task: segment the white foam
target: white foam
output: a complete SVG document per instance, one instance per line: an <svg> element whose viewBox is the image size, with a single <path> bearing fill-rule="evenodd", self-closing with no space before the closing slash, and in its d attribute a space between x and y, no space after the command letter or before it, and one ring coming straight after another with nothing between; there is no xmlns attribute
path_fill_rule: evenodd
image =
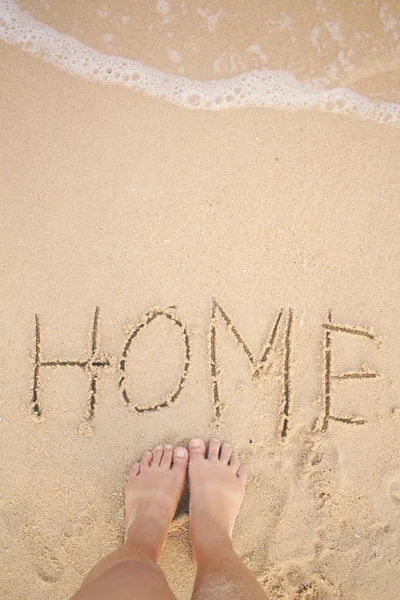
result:
<svg viewBox="0 0 400 600"><path fill-rule="evenodd" d="M180 53L178 51L168 48L167 51L169 59L176 64L179 64L182 60Z"/></svg>
<svg viewBox="0 0 400 600"><path fill-rule="evenodd" d="M169 12L170 8L169 3L167 0L157 0L156 5L156 11L160 14L165 15Z"/></svg>
<svg viewBox="0 0 400 600"><path fill-rule="evenodd" d="M209 13L209 8L197 8L195 12L203 19L205 20L207 28L210 33L214 32L217 26L219 18L223 12L223 9L221 8L214 14Z"/></svg>
<svg viewBox="0 0 400 600"><path fill-rule="evenodd" d="M394 30L396 26L396 19L392 13L389 10L387 3L380 6L379 13L379 17L381 21L384 31L388 33Z"/></svg>
<svg viewBox="0 0 400 600"><path fill-rule="evenodd" d="M339 23L330 21L323 21L323 23L326 29L327 29L331 36L332 40L339 42L343 42L343 37L340 31L340 28Z"/></svg>
<svg viewBox="0 0 400 600"><path fill-rule="evenodd" d="M199 81L162 72L135 60L105 54L83 44L71 36L59 33L51 27L35 20L27 13L20 10L13 0L0 0L0 39L17 46L71 74L93 81L112 84L120 84L149 95L163 99L186 108L214 110L247 107L270 107L287 110L314 108L333 113L352 113L362 118L389 123L400 122L400 105L382 101L374 102L346 88L324 89L317 80L297 81L288 71L267 69L248 71L227 79Z"/></svg>

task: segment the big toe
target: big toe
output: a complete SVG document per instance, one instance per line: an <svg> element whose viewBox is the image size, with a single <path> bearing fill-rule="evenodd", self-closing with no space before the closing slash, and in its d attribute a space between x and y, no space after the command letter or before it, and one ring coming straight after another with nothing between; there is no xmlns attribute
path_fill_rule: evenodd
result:
<svg viewBox="0 0 400 600"><path fill-rule="evenodd" d="M189 447L189 453L190 461L194 461L204 459L206 450L206 446L204 441L200 438L194 438L190 440Z"/></svg>

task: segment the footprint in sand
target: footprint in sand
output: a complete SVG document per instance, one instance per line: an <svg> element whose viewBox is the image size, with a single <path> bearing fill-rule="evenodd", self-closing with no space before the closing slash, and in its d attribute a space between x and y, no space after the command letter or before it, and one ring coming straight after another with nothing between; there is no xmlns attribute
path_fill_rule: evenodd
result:
<svg viewBox="0 0 400 600"><path fill-rule="evenodd" d="M400 482L398 481L394 481L390 484L389 489L390 497L392 501L395 505L396 507L400 508Z"/></svg>
<svg viewBox="0 0 400 600"><path fill-rule="evenodd" d="M43 525L48 522L49 512L42 516L35 502L36 498L28 500L26 490L20 494L15 494L4 504L2 514L2 521L5 526L3 531L5 542L8 538L12 547L12 540L17 540L22 548L22 557L39 579L48 584L53 584L60 580L64 570L65 550L62 541L55 537L53 531L49 536L48 532L43 533Z"/></svg>
<svg viewBox="0 0 400 600"><path fill-rule="evenodd" d="M62 574L63 570L63 566L61 562L54 551L50 547L45 546L41 551L39 556L35 565L36 571L39 578L45 582L50 584L55 583L59 580Z"/></svg>
<svg viewBox="0 0 400 600"><path fill-rule="evenodd" d="M267 574L259 579L263 586L268 596L272 598L282 598L293 600L339 600L342 596L340 590L326 578L320 574L308 570L305 565L288 562L277 566L270 564Z"/></svg>

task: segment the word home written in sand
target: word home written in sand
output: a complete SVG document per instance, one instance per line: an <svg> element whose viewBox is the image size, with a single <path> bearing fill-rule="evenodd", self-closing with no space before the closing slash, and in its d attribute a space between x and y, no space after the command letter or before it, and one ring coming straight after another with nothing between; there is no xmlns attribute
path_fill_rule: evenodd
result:
<svg viewBox="0 0 400 600"><path fill-rule="evenodd" d="M174 315L175 305L164 309L156 308L149 310L144 316L140 323L130 329L119 357L112 357L100 351L98 342L100 307L96 308L92 323L88 356L82 359L59 358L45 359L42 344L41 322L39 316L35 314L35 345L32 401L32 410L37 417L42 416L40 375L43 368L78 367L89 374L89 395L86 412L84 419L88 422L93 421L96 412L98 379L105 368L113 370L118 378L118 383L124 402L138 413L150 412L167 408L176 402L186 383L191 365L191 343L186 325ZM182 345L181 374L173 390L152 406L141 406L135 403L135 398L130 397L126 385L129 354L136 339L155 319L166 319L179 331ZM210 319L209 370L211 379L212 405L216 420L220 418L224 403L221 397L219 378L219 358L217 348L218 327L222 324L230 331L237 344L249 361L252 377L255 381L268 365L273 351L277 344L278 333L281 332L283 339L283 351L281 371L282 384L279 417L280 438L285 439L290 429L291 411L293 400L291 374L292 334L295 321L295 315L292 309L278 311L269 334L258 359L254 354L233 321L217 300L213 298ZM362 380L379 378L379 373L373 370L363 368L342 373L335 372L333 338L335 334L357 336L361 336L372 341L377 341L377 336L372 330L363 327L334 323L330 309L326 321L322 324L324 347L323 400L322 431L327 431L330 421L335 421L350 425L361 425L368 422L363 416L336 415L333 410L332 383L336 380L355 379Z"/></svg>

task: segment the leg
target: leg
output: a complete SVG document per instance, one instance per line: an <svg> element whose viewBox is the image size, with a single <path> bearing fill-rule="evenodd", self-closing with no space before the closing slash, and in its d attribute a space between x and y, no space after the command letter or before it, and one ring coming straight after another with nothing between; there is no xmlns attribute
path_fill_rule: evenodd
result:
<svg viewBox="0 0 400 600"><path fill-rule="evenodd" d="M197 572L193 595L193 600L227 600L266 600L265 593L255 577L247 568L235 552L231 542L231 536L236 518L243 499L246 480L246 475L237 458L233 456L229 443L222 446L218 440L211 440L207 459L205 455L206 448L203 440L195 439L190 442L189 449L190 508L191 518L191 535L194 559L197 566Z"/></svg>
<svg viewBox="0 0 400 600"><path fill-rule="evenodd" d="M79 591L73 596L72 600L176 600L162 572L157 565L167 533L170 524L182 493L187 469L188 455L186 448L178 448L157 446L152 453L145 454L139 463L132 465L129 471L125 502L126 516L126 540L124 546L100 561L90 572L85 579Z"/></svg>

